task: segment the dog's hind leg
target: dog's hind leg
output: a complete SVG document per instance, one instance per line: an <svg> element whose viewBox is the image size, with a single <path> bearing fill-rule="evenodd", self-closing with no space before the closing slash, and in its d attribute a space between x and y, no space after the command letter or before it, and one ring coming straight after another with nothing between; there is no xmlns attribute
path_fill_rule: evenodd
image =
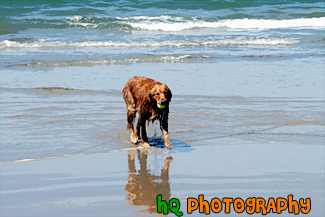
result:
<svg viewBox="0 0 325 217"><path fill-rule="evenodd" d="M128 88L124 88L123 91L123 96L125 100L127 108L127 129L129 130L130 134L130 139L132 143L136 144L138 140L138 136L137 135L134 131L133 125L136 115L136 111L137 113L135 106L135 102L131 93Z"/></svg>
<svg viewBox="0 0 325 217"><path fill-rule="evenodd" d="M135 134L139 139L140 137L140 131L141 125L139 120L138 120L135 132Z"/></svg>
<svg viewBox="0 0 325 217"><path fill-rule="evenodd" d="M130 139L132 143L136 144L138 140L138 136L137 133L134 132L133 123L136 116L136 110L130 109L130 110L128 109L127 113L127 117L128 123L127 128L129 129L130 135Z"/></svg>

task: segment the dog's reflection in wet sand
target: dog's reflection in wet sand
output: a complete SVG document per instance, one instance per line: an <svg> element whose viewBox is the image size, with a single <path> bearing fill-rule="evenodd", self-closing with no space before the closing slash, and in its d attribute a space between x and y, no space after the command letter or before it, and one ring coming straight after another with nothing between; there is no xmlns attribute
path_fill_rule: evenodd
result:
<svg viewBox="0 0 325 217"><path fill-rule="evenodd" d="M129 200L131 205L138 206L143 206L147 208L142 211L150 213L157 214L156 196L161 194L163 199L169 201L170 197L169 171L170 164L172 160L172 157L167 157L165 160L164 167L162 168L160 176L154 175L147 169L147 165L148 149L143 149L141 150L133 150L129 151L128 156L128 167L129 171L128 182L125 188L126 192L127 200ZM135 159L136 155L137 155L140 166L139 170L136 169Z"/></svg>

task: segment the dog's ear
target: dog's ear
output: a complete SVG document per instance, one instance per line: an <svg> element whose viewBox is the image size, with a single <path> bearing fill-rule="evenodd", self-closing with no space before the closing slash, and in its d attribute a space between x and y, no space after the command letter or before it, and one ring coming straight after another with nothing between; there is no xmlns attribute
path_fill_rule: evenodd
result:
<svg viewBox="0 0 325 217"><path fill-rule="evenodd" d="M151 101L152 99L152 90L150 90L148 96Z"/></svg>
<svg viewBox="0 0 325 217"><path fill-rule="evenodd" d="M169 88L167 95L168 101L171 101L172 95L172 93L170 89Z"/></svg>
<svg viewBox="0 0 325 217"><path fill-rule="evenodd" d="M157 91L156 85L154 85L154 87L153 85L149 91L148 96L151 101L154 101L155 99L155 97L154 97Z"/></svg>

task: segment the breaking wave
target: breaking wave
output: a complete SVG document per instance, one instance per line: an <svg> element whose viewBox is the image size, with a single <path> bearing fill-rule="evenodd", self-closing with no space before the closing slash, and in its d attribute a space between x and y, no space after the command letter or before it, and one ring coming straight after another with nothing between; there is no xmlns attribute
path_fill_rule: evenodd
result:
<svg viewBox="0 0 325 217"><path fill-rule="evenodd" d="M219 39L214 38L210 39L208 38L204 40L199 40L179 41L181 40L173 41L158 41L136 42L108 41L82 41L76 42L58 41L54 41L42 39L36 40L37 39L31 40L5 40L0 42L0 49L24 49L61 48L94 48L98 47L117 48L148 48L171 47L188 47L211 46L266 46L283 45L287 45L296 44L300 42L298 39L289 37L285 38L256 37L248 37L242 37Z"/></svg>
<svg viewBox="0 0 325 217"><path fill-rule="evenodd" d="M123 31L133 31L131 30L141 31L177 32L186 30L201 29L211 29L234 30L254 30L277 29L320 29L325 28L325 17L300 18L292 19L284 19L280 20L274 19L265 19L243 18L236 19L220 18L204 18L192 17L172 16L162 15L160 16L146 16L124 17L102 17L80 16L73 16L55 20L29 19L19 21L14 25L21 25L27 28L45 28L64 29L68 28L87 29L101 29Z"/></svg>
<svg viewBox="0 0 325 217"><path fill-rule="evenodd" d="M132 28L140 30L159 31L169 31L173 32L193 29L208 28L219 29L246 30L255 29L259 30L270 29L294 29L317 28L325 28L325 17L313 18L304 18L294 19L278 20L256 19L250 19L246 18L240 19L211 20L199 19L195 17L189 18L180 17L162 16L153 17L141 16L136 17L118 17L116 18L120 24L126 24L131 26Z"/></svg>

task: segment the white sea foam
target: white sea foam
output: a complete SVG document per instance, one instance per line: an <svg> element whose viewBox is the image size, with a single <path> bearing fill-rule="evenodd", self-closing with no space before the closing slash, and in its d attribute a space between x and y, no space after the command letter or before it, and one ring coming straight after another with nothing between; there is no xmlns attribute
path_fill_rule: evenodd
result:
<svg viewBox="0 0 325 217"><path fill-rule="evenodd" d="M160 15L162 16L151 16L153 17L147 16L143 16L125 17L116 17L117 20L130 21L130 20L145 21L163 21L168 22L166 21L175 22L181 22L186 21L184 17L175 17L164 15ZM195 20L198 18L193 17L191 19Z"/></svg>
<svg viewBox="0 0 325 217"><path fill-rule="evenodd" d="M71 21L75 21L73 22L78 21L79 21L83 18L85 17L81 16L73 16L71 17L67 17L66 20Z"/></svg>
<svg viewBox="0 0 325 217"><path fill-rule="evenodd" d="M100 25L100 23L96 23L94 20L95 17L75 16L71 16L73 17L68 17L67 16L66 21L70 26L75 27L82 27L88 29L95 29L99 27ZM104 19L101 17L96 17L98 19Z"/></svg>
<svg viewBox="0 0 325 217"><path fill-rule="evenodd" d="M187 55L149 55L145 56L133 57L128 58L106 59L101 59L93 60L89 59L81 60L57 61L36 61L31 63L25 64L17 64L14 66L35 67L63 67L70 66L68 67L75 66L88 66L107 65L111 65L125 63L170 63L186 61L193 58L199 59L202 58L211 58L208 56L203 56L195 55L197 56Z"/></svg>
<svg viewBox="0 0 325 217"><path fill-rule="evenodd" d="M102 28L106 28L111 25L114 26L114 24L126 25L134 29L150 31L157 31L176 32L185 30L207 28L237 30L248 30L255 29L253 30L276 29L295 29L318 28L325 28L325 17L313 18L286 19L282 20L266 19L250 19L246 18L240 19L226 19L222 20L202 19L195 17L178 17L163 15L159 16L145 16L123 17L116 17L114 18L77 16L67 17L66 20L67 24L73 27L79 27L91 29Z"/></svg>
<svg viewBox="0 0 325 217"><path fill-rule="evenodd" d="M231 19L216 21L210 21L200 20L196 18L191 18L187 19L180 17L176 17L164 16L152 17L140 16L138 17L121 18L119 17L117 18L121 24L126 24L131 26L136 29L142 30L157 31L169 31L174 32L198 28L207 28L244 30L247 29L293 29L316 28L325 28L325 17L315 18L305 18L295 19L277 20L255 19L250 19L246 18L242 19Z"/></svg>
<svg viewBox="0 0 325 217"><path fill-rule="evenodd" d="M211 46L260 46L265 45L263 46L285 45L296 44L300 42L299 39L293 38L279 38L257 37L235 37L237 38L225 39L208 39L204 41L158 41L136 42L94 41L69 42L59 41L52 41L41 39L37 41L27 42L21 42L6 40L0 42L0 49L37 49L60 48L94 48L98 47L117 48L145 48L168 47L188 47Z"/></svg>

